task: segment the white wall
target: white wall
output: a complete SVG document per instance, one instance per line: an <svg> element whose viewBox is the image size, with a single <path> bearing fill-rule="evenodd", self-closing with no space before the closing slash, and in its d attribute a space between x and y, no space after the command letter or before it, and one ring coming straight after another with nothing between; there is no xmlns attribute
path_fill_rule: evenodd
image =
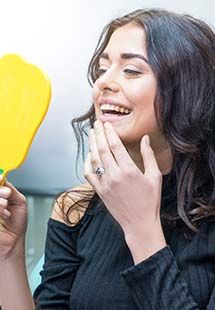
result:
<svg viewBox="0 0 215 310"><path fill-rule="evenodd" d="M92 0L88 1L68 0L39 0L35 1L29 0L6 0L0 2L0 26L1 34L0 55L7 53L18 53L31 62L36 64L44 69L50 77L52 85L52 98L50 108L47 115L34 140L25 163L16 172L11 172L8 178L19 188L54 193L79 183L75 175L75 160L76 146L73 132L70 123L72 118L85 112L91 102L91 90L86 78L87 67L102 27L111 19L138 8L147 7L159 7L191 14L208 21L211 25L215 25L214 11L215 5L213 0L189 0L174 1L168 0L152 1L124 0L112 1Z"/></svg>

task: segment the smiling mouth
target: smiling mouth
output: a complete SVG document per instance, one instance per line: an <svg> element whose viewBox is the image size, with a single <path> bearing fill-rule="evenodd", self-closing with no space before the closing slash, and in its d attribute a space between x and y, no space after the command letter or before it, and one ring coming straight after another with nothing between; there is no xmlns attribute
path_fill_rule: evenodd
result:
<svg viewBox="0 0 215 310"><path fill-rule="evenodd" d="M102 113L99 118L102 122L112 122L119 121L125 119L127 119L130 115L131 113L132 115L132 112L126 113L128 114L118 112L116 111L102 111Z"/></svg>
<svg viewBox="0 0 215 310"><path fill-rule="evenodd" d="M128 113L121 113L120 111L108 110L104 110L106 111L102 111L102 113L103 115L112 116L112 115L117 116L128 116L131 112L131 111Z"/></svg>

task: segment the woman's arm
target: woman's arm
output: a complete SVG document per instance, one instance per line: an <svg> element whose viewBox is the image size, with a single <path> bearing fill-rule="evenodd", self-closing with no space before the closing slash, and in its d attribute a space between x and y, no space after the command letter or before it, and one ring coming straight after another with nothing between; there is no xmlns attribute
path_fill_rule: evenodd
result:
<svg viewBox="0 0 215 310"><path fill-rule="evenodd" d="M27 206L25 197L10 183L6 181L5 185L0 187L0 304L3 310L30 310L34 309L33 299L32 299L27 278L25 262L25 237L27 226ZM0 176L0 184L2 180L2 176ZM4 214L8 215L6 218Z"/></svg>
<svg viewBox="0 0 215 310"><path fill-rule="evenodd" d="M1 258L0 265L0 304L3 310L10 310L14 309L19 310L31 310L35 309L34 303L31 294L27 277L25 262L25 243L24 238L18 242L16 246L16 250L13 250L13 254L9 257L5 259Z"/></svg>

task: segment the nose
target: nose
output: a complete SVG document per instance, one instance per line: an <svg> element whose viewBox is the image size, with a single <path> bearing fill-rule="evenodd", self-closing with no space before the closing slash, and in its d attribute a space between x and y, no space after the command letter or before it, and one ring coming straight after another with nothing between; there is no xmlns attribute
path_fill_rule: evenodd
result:
<svg viewBox="0 0 215 310"><path fill-rule="evenodd" d="M103 75L99 77L97 81L97 85L100 91L105 91L118 92L118 91L120 87L117 78L113 73L106 71Z"/></svg>

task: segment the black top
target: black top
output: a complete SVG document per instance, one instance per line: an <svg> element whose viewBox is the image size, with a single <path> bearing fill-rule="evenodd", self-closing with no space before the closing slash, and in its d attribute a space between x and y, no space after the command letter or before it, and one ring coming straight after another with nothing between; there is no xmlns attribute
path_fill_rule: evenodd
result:
<svg viewBox="0 0 215 310"><path fill-rule="evenodd" d="M177 224L175 228L170 228L166 222L162 222L165 237L168 245L147 259L135 265L128 247L125 241L123 232L120 226L113 218L97 195L95 194L91 200L87 211L76 226L70 227L53 219L49 219L45 250L45 263L41 272L42 282L35 291L33 295L37 309L57 309L62 310L66 309L79 310L180 310L215 309L215 221L205 220L200 227L200 233L191 233L188 237ZM163 176L161 214L168 210L176 210L175 182L168 183L168 176Z"/></svg>

